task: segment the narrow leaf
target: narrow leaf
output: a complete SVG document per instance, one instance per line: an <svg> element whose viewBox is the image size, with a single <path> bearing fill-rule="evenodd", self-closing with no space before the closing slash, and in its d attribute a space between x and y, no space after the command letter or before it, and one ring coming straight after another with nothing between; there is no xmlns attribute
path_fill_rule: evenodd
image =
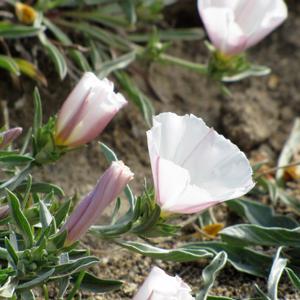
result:
<svg viewBox="0 0 300 300"><path fill-rule="evenodd" d="M14 222L20 231L24 239L26 246L27 247L31 247L33 243L33 234L29 223L27 219L23 213L21 209L20 203L18 199L15 194L14 195L11 191L7 190L8 197L8 201L10 208L10 212Z"/></svg>
<svg viewBox="0 0 300 300"><path fill-rule="evenodd" d="M189 249L185 248L169 249L164 249L149 245L137 242L125 241L118 241L117 243L121 246L130 250L152 258L165 260L177 262L185 262L197 260L201 258L207 258L213 255L205 249Z"/></svg>
<svg viewBox="0 0 300 300"><path fill-rule="evenodd" d="M17 76L21 75L20 74L20 70L18 66L14 60L14 59L8 56L2 55L0 55L0 67L8 71Z"/></svg>
<svg viewBox="0 0 300 300"><path fill-rule="evenodd" d="M300 290L300 277L297 276L295 272L291 269L290 268L286 268L285 271L286 271L291 282L294 286L296 289Z"/></svg>
<svg viewBox="0 0 300 300"><path fill-rule="evenodd" d="M47 51L49 56L52 60L56 68L56 70L59 75L61 80L63 80L67 74L67 65L65 59L63 55L54 44L53 44L49 41L44 33L40 33L39 36L40 41Z"/></svg>
<svg viewBox="0 0 300 300"><path fill-rule="evenodd" d="M213 285L216 278L218 272L225 266L227 259L227 255L226 253L222 251L222 252L218 253L209 265L203 270L202 274L203 282L203 286L199 294L197 295L196 300L206 300L208 296L208 294Z"/></svg>
<svg viewBox="0 0 300 300"><path fill-rule="evenodd" d="M80 288L94 293L104 293L112 291L120 288L123 283L120 281L114 280L100 279L89 273L85 273L85 275L81 283L81 284ZM72 282L75 282L77 278L78 274L76 274L72 276Z"/></svg>
<svg viewBox="0 0 300 300"><path fill-rule="evenodd" d="M287 259L280 258L280 253L282 248L279 248L274 259L270 274L269 276L267 285L268 289L268 296L269 296L271 300L278 300L278 295L277 297L278 291L278 284L282 274L287 264Z"/></svg>
<svg viewBox="0 0 300 300"><path fill-rule="evenodd" d="M30 289L36 286L40 285L44 282L46 281L51 277L55 270L54 268L51 269L45 272L40 273L33 279L29 281L24 283L20 283L17 288L17 290L28 289Z"/></svg>

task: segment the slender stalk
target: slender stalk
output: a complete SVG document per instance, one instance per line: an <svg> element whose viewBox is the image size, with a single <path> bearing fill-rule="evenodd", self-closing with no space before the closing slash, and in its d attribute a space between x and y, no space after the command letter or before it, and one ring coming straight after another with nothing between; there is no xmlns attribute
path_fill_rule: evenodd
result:
<svg viewBox="0 0 300 300"><path fill-rule="evenodd" d="M72 300L75 295L77 291L80 287L82 281L85 275L85 271L81 271L79 274L79 275L75 283L73 288L69 294L67 298L67 300Z"/></svg>
<svg viewBox="0 0 300 300"><path fill-rule="evenodd" d="M44 284L43 287L44 298L45 300L49 300L49 295L48 288L46 284Z"/></svg>
<svg viewBox="0 0 300 300"><path fill-rule="evenodd" d="M256 176L255 175L255 179L257 179L265 175L269 175L268 174L276 172L279 169L285 169L291 167L300 165L300 161L297 161L286 165L280 166L275 167L260 173Z"/></svg>
<svg viewBox="0 0 300 300"><path fill-rule="evenodd" d="M159 56L159 60L164 63L167 63L183 67L198 73L203 74L208 74L208 69L206 65L195 63L176 57L172 56L168 54L162 54Z"/></svg>

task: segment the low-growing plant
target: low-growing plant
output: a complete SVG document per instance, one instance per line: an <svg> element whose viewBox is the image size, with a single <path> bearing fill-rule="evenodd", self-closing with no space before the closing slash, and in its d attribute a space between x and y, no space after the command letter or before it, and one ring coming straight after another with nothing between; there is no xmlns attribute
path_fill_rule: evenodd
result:
<svg viewBox="0 0 300 300"><path fill-rule="evenodd" d="M21 150L13 150L9 144L23 132L19 127L2 132L0 163L4 175L0 187L1 202L0 253L1 264L0 277L0 296L9 299L34 299L37 288L43 290L44 298L48 299L48 287L57 286L57 299L72 299L80 288L102 293L118 288L122 285L121 281L96 278L87 268L98 263L100 258L91 255L89 249L80 247L79 239L88 232L100 239L104 239L129 250L157 259L178 262L189 262L201 259L212 259L211 263L203 272L203 287L196 299L212 299L208 294L217 273L228 263L238 270L257 276L267 276L270 272L267 299L277 299L277 287L281 275L285 269L294 286L299 287L299 223L291 217L275 214L272 208L252 200L256 196L270 191L268 181L256 173L257 183L255 189L250 164L246 157L236 146L212 129L206 126L203 120L192 115L178 116L172 113L163 113L153 118L153 126L147 133L149 152L153 175L154 189L146 187L142 195L136 196L127 184L133 179L133 174L108 146L100 143L99 147L111 165L104 173L93 190L75 206L75 199L66 199L61 188L50 183L36 181L31 175L33 169L49 163L55 163L69 151L81 147L99 134L126 101L122 95L114 92L112 83L107 80L100 80L91 73L86 73L68 98L57 116L52 116L45 124L42 119L42 105L38 90L34 92L35 113L32 127L27 134ZM204 241L191 241L175 248L164 249L152 243L157 238L177 237L183 233L182 229L191 222L204 237ZM249 223L224 228L213 222L213 217L207 209L228 200L228 207ZM116 203L109 225L94 225L105 209L111 202ZM122 215L119 210L125 203L116 197L125 190L127 212ZM191 221L179 222L182 214L198 213ZM194 299L187 285L184 290L188 299ZM154 287L155 293L165 293L164 288ZM143 287L134 299L142 299L143 292ZM175 127L177 131L176 137L170 133ZM265 295L261 288L257 287L258 294ZM235 199L249 193L249 198ZM259 251L256 246L263 246Z"/></svg>

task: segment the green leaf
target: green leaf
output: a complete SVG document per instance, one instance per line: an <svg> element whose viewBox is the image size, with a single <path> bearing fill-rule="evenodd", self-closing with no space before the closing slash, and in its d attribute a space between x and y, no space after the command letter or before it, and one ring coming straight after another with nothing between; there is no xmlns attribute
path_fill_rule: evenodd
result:
<svg viewBox="0 0 300 300"><path fill-rule="evenodd" d="M0 67L8 71L17 76L21 75L20 74L20 70L18 66L14 60L14 59L8 56L2 55L0 55Z"/></svg>
<svg viewBox="0 0 300 300"><path fill-rule="evenodd" d="M67 277L63 277L59 279L59 284L58 282L59 288L59 289L58 296L57 294L58 299L64 299L64 296L69 286L70 282L70 278L69 276Z"/></svg>
<svg viewBox="0 0 300 300"><path fill-rule="evenodd" d="M158 259L166 260L176 262L184 262L193 261L197 260L201 258L207 258L212 257L211 253L204 249L190 249L186 248L168 249L164 249L149 245L137 242L125 241L118 241L117 243L121 246L127 249L141 254L147 256Z"/></svg>
<svg viewBox="0 0 300 300"><path fill-rule="evenodd" d="M198 28L189 28L187 29L173 29L161 30L157 30L155 34L157 35L160 41L191 41L200 40L204 38L204 32L202 29ZM153 37L153 33L148 34L146 33L141 34L137 33L138 34L134 33L129 35L129 40L139 43L146 43Z"/></svg>
<svg viewBox="0 0 300 300"><path fill-rule="evenodd" d="M123 283L123 282L115 280L106 280L100 279L89 273L85 273L85 275L81 283L81 284L80 288L94 293L104 293L112 291L120 288ZM76 282L76 281L78 274L74 274L76 275L73 275L71 280L72 282Z"/></svg>
<svg viewBox="0 0 300 300"><path fill-rule="evenodd" d="M48 228L50 225L53 219L53 218L47 207L44 203L43 201L39 201L39 205L40 209L39 208L40 216L41 223L44 229Z"/></svg>
<svg viewBox="0 0 300 300"><path fill-rule="evenodd" d="M225 83L241 81L242 80L249 77L259 77L268 75L271 73L271 69L265 66L254 65L250 65L250 67L246 69L246 70L234 75L230 76L223 76L222 78L222 82L227 82Z"/></svg>
<svg viewBox="0 0 300 300"><path fill-rule="evenodd" d="M34 161L34 158L27 155L24 155L12 154L10 155L4 156L0 156L0 163L6 164L7 165L18 166L30 163L30 162Z"/></svg>
<svg viewBox="0 0 300 300"><path fill-rule="evenodd" d="M51 269L44 272L40 272L35 278L29 281L23 283L19 283L17 290L28 289L30 289L36 286L38 286L45 282L54 274L55 270L54 268Z"/></svg>
<svg viewBox="0 0 300 300"><path fill-rule="evenodd" d="M197 295L196 300L206 300L208 296L208 294L213 285L216 278L218 272L222 269L223 269L226 264L227 259L227 255L226 253L222 251L222 252L218 253L209 265L203 270L202 274L203 282L203 286L199 294Z"/></svg>
<svg viewBox="0 0 300 300"><path fill-rule="evenodd" d="M31 192L33 193L37 193L48 194L52 192L53 192L53 194L60 197L64 196L64 191L58 186L54 184L39 182L35 182L37 183L33 183L31 187ZM16 189L17 192L24 192L26 189L26 184L24 183L25 184L21 183Z"/></svg>
<svg viewBox="0 0 300 300"><path fill-rule="evenodd" d="M247 198L240 198L242 199L231 200L226 202L230 209L237 213L241 217L245 218L247 220L252 224L268 227L280 227L290 229L296 228L300 225L297 221L287 216L279 215L274 212L274 209L257 201L254 201Z"/></svg>
<svg viewBox="0 0 300 300"><path fill-rule="evenodd" d="M285 269L285 270L288 275L289 278L291 282L294 286L296 289L300 290L300 279L292 269L288 268Z"/></svg>
<svg viewBox="0 0 300 300"><path fill-rule="evenodd" d="M44 75L39 70L36 65L35 65L28 61L24 59L18 58L14 58L14 60L18 66L18 67L23 75L24 74L29 77L39 82L44 86L47 86L47 81Z"/></svg>
<svg viewBox="0 0 300 300"><path fill-rule="evenodd" d="M299 150L300 138L300 118L296 118L292 130L288 139L284 146L279 158L277 166L278 167L276 174L276 179L280 182L284 181L283 180L284 173L284 169L280 168L282 166L288 165L293 157L294 154Z"/></svg>
<svg viewBox="0 0 300 300"><path fill-rule="evenodd" d="M12 266L16 269L18 264L19 258L17 253L13 246L10 242L8 238L6 236L5 239L5 247L9 256L10 260Z"/></svg>
<svg viewBox="0 0 300 300"><path fill-rule="evenodd" d="M10 212L15 224L20 231L24 239L26 247L29 248L33 245L33 234L29 223L27 219L23 213L21 209L20 203L18 199L15 194L14 195L11 191L7 190L9 207L10 207Z"/></svg>
<svg viewBox="0 0 300 300"><path fill-rule="evenodd" d="M136 58L136 52L134 51L128 53L118 57L112 60L108 61L107 61L101 65L100 69L98 71L97 76L101 79L102 79L106 77L111 73L117 70L123 69L128 67Z"/></svg>
<svg viewBox="0 0 300 300"><path fill-rule="evenodd" d="M52 279L55 279L67 276L78 272L78 271L86 269L86 268L99 262L99 258L91 256L86 256L88 257L79 258L75 260L71 260L67 263L62 264L55 266L55 272L53 276L52 275Z"/></svg>
<svg viewBox="0 0 300 300"><path fill-rule="evenodd" d="M279 281L284 270L287 264L287 259L280 258L280 253L282 248L279 248L274 259L270 274L268 280L268 285L267 283L268 289L268 296L269 296L271 300L278 300L278 298L277 294Z"/></svg>
<svg viewBox="0 0 300 300"><path fill-rule="evenodd" d="M39 131L43 124L42 117L42 106L41 99L39 91L37 87L35 87L33 95L34 105L34 110L33 129L33 133L36 138Z"/></svg>
<svg viewBox="0 0 300 300"><path fill-rule="evenodd" d="M31 170L30 165L26 167L14 176L8 180L0 184L0 194L1 196L5 195L6 191L4 190L7 189L14 190L29 174L30 170Z"/></svg>
<svg viewBox="0 0 300 300"><path fill-rule="evenodd" d="M79 22L71 22L64 20L59 20L57 23L65 27L70 28L73 30L84 33L85 34L94 39L101 41L103 44L109 46L107 47L118 49L126 52L127 51L131 50L131 44L124 38L119 35L114 34L113 32L109 31L103 29L98 26L94 26L89 23L83 22L77 23Z"/></svg>
<svg viewBox="0 0 300 300"><path fill-rule="evenodd" d="M27 37L36 36L40 31L44 29L44 28L33 27L31 26L16 25L11 23L5 22L0 22L0 37L8 39L9 38L18 38L16 39Z"/></svg>
<svg viewBox="0 0 300 300"><path fill-rule="evenodd" d="M120 4L128 20L132 25L136 23L137 19L137 18L134 1L132 0L124 0L120 2Z"/></svg>
<svg viewBox="0 0 300 300"><path fill-rule="evenodd" d="M23 292L19 293L21 297L21 300L34 300L36 299L33 292L30 290L24 290L26 291L21 291Z"/></svg>
<svg viewBox="0 0 300 300"><path fill-rule="evenodd" d="M62 45L67 46L72 46L73 44L70 38L58 27L54 24L48 19L44 17L43 22L47 27L62 44ZM75 49L69 48L68 52L70 56L77 65L82 71L89 71L92 69L91 68L87 60L83 54L79 51Z"/></svg>
<svg viewBox="0 0 300 300"><path fill-rule="evenodd" d="M273 246L277 247L282 246L299 247L300 235L299 228L292 230L278 227L274 227L270 228L256 225L242 224L225 228L220 232L221 236L224 241L231 245L243 246L254 245L269 246Z"/></svg>
<svg viewBox="0 0 300 300"><path fill-rule="evenodd" d="M65 241L67 237L67 231L65 230L59 232L50 238L48 239L47 250L52 251L54 251L60 249L64 246Z"/></svg>
<svg viewBox="0 0 300 300"><path fill-rule="evenodd" d="M47 51L49 56L52 60L56 68L56 70L59 75L61 80L63 80L67 74L67 65L65 59L63 55L54 44L53 44L49 41L44 33L40 33L39 36L40 41Z"/></svg>
<svg viewBox="0 0 300 300"><path fill-rule="evenodd" d="M61 206L54 216L57 226L60 226L63 221L66 217L69 212L71 205L72 201L70 200L66 201L61 205Z"/></svg>
<svg viewBox="0 0 300 300"><path fill-rule="evenodd" d="M221 242L200 242L196 243L188 243L183 247L192 250L198 250L200 249L212 252L215 255L222 251L226 252L228 256L228 261L236 270L250 274L256 276L263 277L267 276L271 267L272 261L272 257L266 255L254 250L228 244Z"/></svg>
<svg viewBox="0 0 300 300"><path fill-rule="evenodd" d="M128 95L130 100L137 106L142 113L146 122L149 127L151 127L152 121L152 117L155 113L151 101L146 95L142 93L136 85L125 72L117 71L119 72L113 72L116 77L121 87L125 90Z"/></svg>

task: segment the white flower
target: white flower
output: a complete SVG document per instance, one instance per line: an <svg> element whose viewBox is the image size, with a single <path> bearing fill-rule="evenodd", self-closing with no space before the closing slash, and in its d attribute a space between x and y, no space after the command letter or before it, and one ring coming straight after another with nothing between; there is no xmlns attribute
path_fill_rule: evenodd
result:
<svg viewBox="0 0 300 300"><path fill-rule="evenodd" d="M232 143L214 130L206 126L203 120L192 115L179 116L173 113L163 113L153 118L153 128L147 132L148 144L157 202L163 211L179 213L192 213L201 211L221 202L239 197L245 194L253 188L254 184L252 180L252 169L244 153L239 150L237 146Z"/></svg>
<svg viewBox="0 0 300 300"><path fill-rule="evenodd" d="M288 13L286 3L282 0L198 0L198 9L211 41L218 50L225 54L232 55L237 54L256 44L269 34L287 18Z"/></svg>
<svg viewBox="0 0 300 300"><path fill-rule="evenodd" d="M177 276L173 277L166 274L164 271L157 267L154 267L137 293L132 300L194 300L194 297L191 296L191 290L189 286L183 282L181 278Z"/></svg>

